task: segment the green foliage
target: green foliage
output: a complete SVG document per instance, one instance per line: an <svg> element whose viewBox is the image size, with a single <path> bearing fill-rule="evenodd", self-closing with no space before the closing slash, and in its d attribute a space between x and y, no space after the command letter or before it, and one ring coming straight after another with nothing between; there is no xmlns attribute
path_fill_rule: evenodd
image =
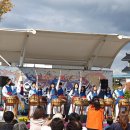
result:
<svg viewBox="0 0 130 130"><path fill-rule="evenodd" d="M126 99L130 98L130 91L126 91L125 94L125 98L128 98Z"/></svg>

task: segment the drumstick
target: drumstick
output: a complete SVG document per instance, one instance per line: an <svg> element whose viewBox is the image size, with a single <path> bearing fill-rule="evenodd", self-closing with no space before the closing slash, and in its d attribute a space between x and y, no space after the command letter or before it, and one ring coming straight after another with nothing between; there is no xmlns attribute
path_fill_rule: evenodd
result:
<svg viewBox="0 0 130 130"><path fill-rule="evenodd" d="M36 84L38 87L38 75L36 69L35 69L36 80Z"/></svg>

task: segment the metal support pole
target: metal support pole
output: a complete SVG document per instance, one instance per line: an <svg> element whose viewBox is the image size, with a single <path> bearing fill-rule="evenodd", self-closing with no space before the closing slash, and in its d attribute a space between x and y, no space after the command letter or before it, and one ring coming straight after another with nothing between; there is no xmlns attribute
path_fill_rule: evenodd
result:
<svg viewBox="0 0 130 130"><path fill-rule="evenodd" d="M8 66L12 66L10 64L4 57L0 55L0 57Z"/></svg>

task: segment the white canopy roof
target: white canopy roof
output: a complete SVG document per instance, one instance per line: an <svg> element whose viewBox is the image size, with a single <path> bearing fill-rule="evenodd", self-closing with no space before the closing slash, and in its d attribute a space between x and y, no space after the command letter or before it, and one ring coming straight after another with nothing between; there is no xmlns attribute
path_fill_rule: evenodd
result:
<svg viewBox="0 0 130 130"><path fill-rule="evenodd" d="M103 68L103 67L107 68L111 67L111 65L115 57L122 47L130 41L130 38L125 36L121 36L116 34L112 35L104 34L87 34L79 33L57 32L50 31L34 30L17 30L1 29L0 32L0 55L2 55L8 62L13 63L18 63L21 65L24 63L48 64L57 65L85 66L89 68L94 67L99 67Z"/></svg>

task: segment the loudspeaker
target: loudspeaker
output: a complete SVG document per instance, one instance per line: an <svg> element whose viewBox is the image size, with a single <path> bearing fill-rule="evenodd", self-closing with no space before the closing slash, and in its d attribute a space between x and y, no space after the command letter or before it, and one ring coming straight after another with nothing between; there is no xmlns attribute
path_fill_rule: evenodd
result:
<svg viewBox="0 0 130 130"><path fill-rule="evenodd" d="M105 89L106 90L108 86L108 80L106 79L102 79L101 81L100 79L101 85L101 89Z"/></svg>
<svg viewBox="0 0 130 130"><path fill-rule="evenodd" d="M6 82L8 78L7 76L0 76L0 87L2 87L6 85Z"/></svg>
<svg viewBox="0 0 130 130"><path fill-rule="evenodd" d="M104 95L105 96L108 85L108 80L106 79L102 79L101 81L100 79L101 86L101 90L98 96L100 96L98 97L104 99Z"/></svg>

